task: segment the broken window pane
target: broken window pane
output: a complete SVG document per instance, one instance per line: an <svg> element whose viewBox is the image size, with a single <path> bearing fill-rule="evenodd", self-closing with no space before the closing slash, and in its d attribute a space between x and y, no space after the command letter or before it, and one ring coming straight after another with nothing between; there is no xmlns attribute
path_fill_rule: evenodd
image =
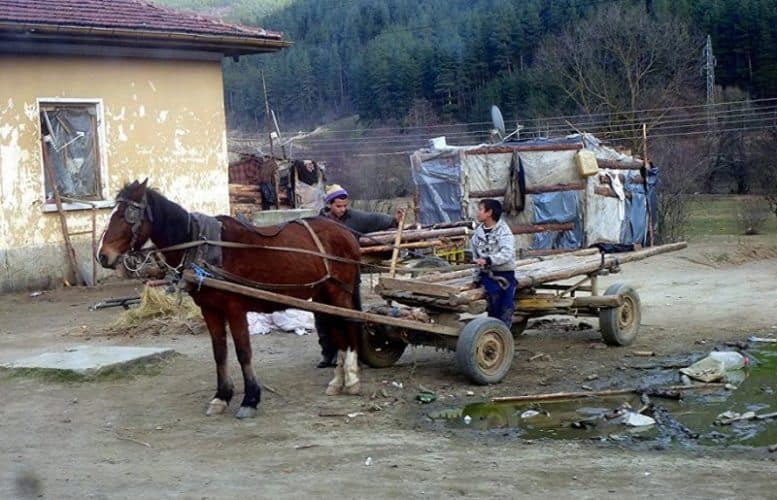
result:
<svg viewBox="0 0 777 500"><path fill-rule="evenodd" d="M97 122L97 109L95 104L42 104L40 117L43 142L43 151L46 203L54 203L54 195L51 183L51 175L55 178L57 188L61 197L73 199L90 200L98 200L102 198L98 145Z"/></svg>

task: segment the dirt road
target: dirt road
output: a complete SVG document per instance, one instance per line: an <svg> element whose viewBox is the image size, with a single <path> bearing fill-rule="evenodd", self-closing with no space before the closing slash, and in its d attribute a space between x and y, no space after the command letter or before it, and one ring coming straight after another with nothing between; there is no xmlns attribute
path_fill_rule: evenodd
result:
<svg viewBox="0 0 777 500"><path fill-rule="evenodd" d="M275 334L253 338L256 372L266 387L257 419L240 422L232 416L242 395L238 394L225 416L205 418L204 410L216 387L209 338L186 329L107 336L104 328L120 314L119 308L90 312L88 306L105 298L134 294L133 284L113 284L90 290L73 289L49 291L33 298L28 293L0 297L0 362L77 345L171 346L182 354L155 367L99 381L73 382L0 375L3 417L0 422L0 498L100 499L105 498L451 498L604 498L771 498L776 454L715 449L686 451L635 451L589 442L526 441L504 432L461 433L430 426L425 416L430 409L453 408L492 396L579 389L591 374L618 375L626 385L638 380L640 374L622 368L631 350L653 350L659 355L707 350L720 341L776 333L777 255L770 249L733 262L732 251L693 246L686 250L624 265L622 274L604 278L605 284L620 281L635 285L643 301L643 327L635 344L628 348L603 348L595 320L562 319L552 322L533 322L517 343L514 364L504 383L487 387L473 386L457 372L453 354L427 348L409 349L397 366L382 370L364 369L362 397L325 397L324 387L332 373L314 367L319 355L315 337ZM430 406L413 401L420 385L443 396ZM233 354L229 355L233 378L240 380ZM527 361L540 352L550 356Z"/></svg>

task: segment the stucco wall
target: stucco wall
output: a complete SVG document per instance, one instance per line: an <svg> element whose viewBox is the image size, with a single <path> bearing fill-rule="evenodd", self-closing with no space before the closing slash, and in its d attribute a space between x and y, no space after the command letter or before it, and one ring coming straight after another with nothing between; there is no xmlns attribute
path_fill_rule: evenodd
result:
<svg viewBox="0 0 777 500"><path fill-rule="evenodd" d="M58 213L43 213L44 177L41 156L38 98L101 99L104 111L106 144L105 195L110 200L126 182L148 177L151 185L187 209L213 214L229 212L225 118L220 61L189 61L32 56L0 56L0 252L0 292L61 285L69 267ZM91 210L67 211L70 232L89 231L92 226ZM91 234L72 237L83 267L91 276ZM110 208L98 209L97 222L98 240L110 213Z"/></svg>

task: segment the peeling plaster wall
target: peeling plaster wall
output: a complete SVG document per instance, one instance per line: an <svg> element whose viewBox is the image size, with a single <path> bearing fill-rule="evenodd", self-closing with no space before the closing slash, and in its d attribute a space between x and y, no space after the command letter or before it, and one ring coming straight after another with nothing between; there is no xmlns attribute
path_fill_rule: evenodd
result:
<svg viewBox="0 0 777 500"><path fill-rule="evenodd" d="M0 275L0 292L61 285L69 267L58 213L43 213L43 168L41 159L39 113L37 102L38 98L77 98L102 100L105 122L107 178L103 179L105 198L112 199L125 182L148 177L150 185L187 209L212 214L229 213L225 116L221 65L219 61L191 61L0 55ZM92 231L91 210L67 211L69 232ZM82 267L91 275L91 234L72 236ZM98 241L110 213L110 209L98 209L97 236ZM101 270L98 278L108 275Z"/></svg>

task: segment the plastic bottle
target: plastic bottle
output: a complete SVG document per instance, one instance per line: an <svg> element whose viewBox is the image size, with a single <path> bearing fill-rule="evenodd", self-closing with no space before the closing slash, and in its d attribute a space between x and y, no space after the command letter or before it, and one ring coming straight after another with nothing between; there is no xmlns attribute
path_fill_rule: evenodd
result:
<svg viewBox="0 0 777 500"><path fill-rule="evenodd" d="M740 369L749 365L750 361L747 357L736 351L714 351L709 354L709 358L715 359L722 362L726 371Z"/></svg>

